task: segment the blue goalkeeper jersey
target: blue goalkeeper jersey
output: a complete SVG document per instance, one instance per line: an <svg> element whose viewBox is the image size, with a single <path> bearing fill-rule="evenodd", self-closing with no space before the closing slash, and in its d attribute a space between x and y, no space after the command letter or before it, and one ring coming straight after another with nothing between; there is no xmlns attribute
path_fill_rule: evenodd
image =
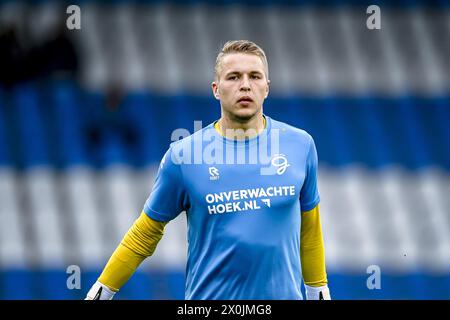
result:
<svg viewBox="0 0 450 320"><path fill-rule="evenodd" d="M160 221L169 221L185 210L188 224L188 248L185 299L219 299L223 300L264 299L302 299L301 289L300 238L301 211L309 211L319 203L317 180L317 154L313 139L305 131L266 117L266 128L256 137L245 140L230 140L218 133L213 123L189 136L172 144L162 159L153 189L144 206L144 211L150 218Z"/></svg>

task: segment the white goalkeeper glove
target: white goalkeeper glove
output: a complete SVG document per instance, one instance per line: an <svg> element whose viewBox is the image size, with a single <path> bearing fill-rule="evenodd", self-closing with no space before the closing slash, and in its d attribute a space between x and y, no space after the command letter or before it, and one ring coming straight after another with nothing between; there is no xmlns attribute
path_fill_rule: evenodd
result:
<svg viewBox="0 0 450 320"><path fill-rule="evenodd" d="M83 300L112 300L112 299L116 292L113 291L106 286L102 284L98 281L96 281L87 294L86 298Z"/></svg>
<svg viewBox="0 0 450 320"><path fill-rule="evenodd" d="M330 292L328 286L326 285L318 287L314 287L307 285L305 285L306 296L307 300L331 300Z"/></svg>

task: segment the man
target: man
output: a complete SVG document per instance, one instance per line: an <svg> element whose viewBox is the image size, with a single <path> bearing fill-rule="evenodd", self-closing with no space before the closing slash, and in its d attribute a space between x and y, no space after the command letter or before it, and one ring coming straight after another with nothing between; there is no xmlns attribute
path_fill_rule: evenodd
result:
<svg viewBox="0 0 450 320"><path fill-rule="evenodd" d="M110 299L129 278L144 259L152 254L163 233L165 224L186 210L188 225L188 252L185 299L302 299L301 280L303 275L307 299L330 299L325 266L324 250L319 213L319 197L317 185L317 155L313 139L304 131L274 120L263 114L263 103L269 92L268 65L264 51L252 41L227 41L216 59L215 79L212 85L213 94L221 103L221 116L219 120L188 137L172 144L162 160L154 186L141 214L127 233L107 264L101 275L87 295L87 299ZM213 152L205 152L213 144ZM265 154L269 154L268 161L263 161Z"/></svg>

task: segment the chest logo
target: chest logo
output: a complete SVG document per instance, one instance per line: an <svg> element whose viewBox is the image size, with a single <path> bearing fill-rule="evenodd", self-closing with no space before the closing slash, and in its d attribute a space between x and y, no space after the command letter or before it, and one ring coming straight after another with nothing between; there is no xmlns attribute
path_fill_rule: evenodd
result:
<svg viewBox="0 0 450 320"><path fill-rule="evenodd" d="M277 175L281 175L285 173L286 169L290 166L286 157L284 154L277 154L272 158L271 162L272 166L273 166L277 169L276 170Z"/></svg>
<svg viewBox="0 0 450 320"><path fill-rule="evenodd" d="M210 180L215 181L213 180L218 180L220 176L219 171L217 168L213 167L209 167Z"/></svg>

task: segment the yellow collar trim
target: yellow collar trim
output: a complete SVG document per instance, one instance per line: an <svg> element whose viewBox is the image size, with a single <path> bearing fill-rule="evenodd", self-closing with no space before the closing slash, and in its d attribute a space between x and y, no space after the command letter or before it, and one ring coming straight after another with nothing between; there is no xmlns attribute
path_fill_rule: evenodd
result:
<svg viewBox="0 0 450 320"><path fill-rule="evenodd" d="M222 131L219 125L218 120L214 123L214 127L218 133L222 136L225 136ZM264 129L266 128L267 122L265 116L263 116L263 121Z"/></svg>

